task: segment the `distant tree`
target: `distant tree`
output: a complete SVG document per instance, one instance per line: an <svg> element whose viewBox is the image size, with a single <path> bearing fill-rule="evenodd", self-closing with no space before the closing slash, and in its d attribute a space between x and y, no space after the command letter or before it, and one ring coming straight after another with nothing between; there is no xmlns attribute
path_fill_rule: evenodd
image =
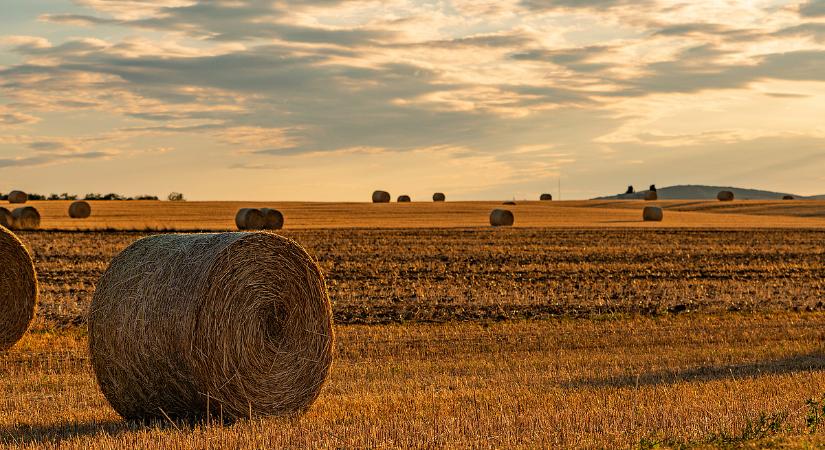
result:
<svg viewBox="0 0 825 450"><path fill-rule="evenodd" d="M148 195L140 195L136 197L135 196L135 200L158 200L160 199L156 196Z"/></svg>
<svg viewBox="0 0 825 450"><path fill-rule="evenodd" d="M34 194L30 193L29 195L28 193L28 199L31 200L45 200L48 198L44 195L38 194Z"/></svg>
<svg viewBox="0 0 825 450"><path fill-rule="evenodd" d="M60 200L60 196L57 194L52 193L52 194L49 195L48 200Z"/></svg>
<svg viewBox="0 0 825 450"><path fill-rule="evenodd" d="M635 193L635 190L633 186L631 184L630 187L629 185L625 194L631 194Z"/></svg>
<svg viewBox="0 0 825 450"><path fill-rule="evenodd" d="M656 192L657 190L655 184L651 184L653 185L650 185L649 190L653 192Z"/></svg>
<svg viewBox="0 0 825 450"><path fill-rule="evenodd" d="M167 197L169 201L177 202L181 201L185 201L184 195L182 193L176 192L171 192Z"/></svg>

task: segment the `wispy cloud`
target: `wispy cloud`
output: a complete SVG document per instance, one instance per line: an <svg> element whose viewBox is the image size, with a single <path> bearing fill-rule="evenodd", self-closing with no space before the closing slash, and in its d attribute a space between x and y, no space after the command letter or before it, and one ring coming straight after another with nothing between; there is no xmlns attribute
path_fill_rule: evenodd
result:
<svg viewBox="0 0 825 450"><path fill-rule="evenodd" d="M487 181L488 187L523 183L537 187L562 170L585 178L607 160L640 161L645 168L657 159L633 153L631 145L668 150L685 146L731 145L771 133L804 132L812 139L822 131L812 126L765 129L749 123L751 107L765 101L809 116L823 111L825 72L825 3L819 0L778 6L773 2L680 2L613 0L454 0L446 2L313 0L282 2L267 0L73 0L74 7L33 17L27 35L0 36L0 143L0 166L30 166L88 159L124 160L147 148L176 149L155 157L221 170L275 170L329 157L376 160L416 157L428 161L433 152L442 152L446 164L501 171L501 180ZM675 109L690 117L742 118L737 126L691 125L705 121L676 118ZM66 135L107 137L106 145L76 138L50 139ZM47 33L44 27L55 27L60 33Z"/></svg>

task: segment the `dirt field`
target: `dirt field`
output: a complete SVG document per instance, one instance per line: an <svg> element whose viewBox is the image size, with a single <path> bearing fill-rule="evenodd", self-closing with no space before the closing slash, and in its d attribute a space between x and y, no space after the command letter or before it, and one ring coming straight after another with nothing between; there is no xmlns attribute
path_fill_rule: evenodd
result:
<svg viewBox="0 0 825 450"><path fill-rule="evenodd" d="M236 203L192 204L101 202L96 220L82 225L59 218L60 206L43 202L45 228L122 228L142 231L44 231L19 233L34 254L41 283L41 308L31 333L8 353L0 355L0 442L8 447L115 448L131 447L220 448L337 447L557 447L801 446L825 445L825 217L796 217L811 213L774 209L787 215L733 214L726 212L668 212L666 222L652 226L637 221L643 202L520 205L514 208L542 224L493 230L474 218L495 206L491 203L413 204L413 213L399 205L284 204L288 227L282 234L300 241L324 268L334 307L338 340L333 373L317 404L303 417L242 421L231 426L170 424L139 425L122 422L98 391L87 360L85 316L97 280L112 257L151 228L228 229ZM166 211L165 222L128 222L144 215L143 207ZM439 226L424 229L428 218ZM350 218L363 222L354 229Z"/></svg>

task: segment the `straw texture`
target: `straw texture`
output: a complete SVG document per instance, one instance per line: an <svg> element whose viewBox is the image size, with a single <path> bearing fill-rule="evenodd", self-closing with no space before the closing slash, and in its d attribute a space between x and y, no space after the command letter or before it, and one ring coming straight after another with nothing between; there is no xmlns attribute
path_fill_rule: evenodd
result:
<svg viewBox="0 0 825 450"><path fill-rule="evenodd" d="M38 294L37 279L35 269L30 255L20 240L4 227L0 227L0 351L5 351L15 344L25 333L34 317Z"/></svg>
<svg viewBox="0 0 825 450"><path fill-rule="evenodd" d="M92 366L105 397L119 414L128 419L201 419L208 414L229 421L250 416L288 415L306 410L318 396L332 363L333 337L331 308L321 270L303 248L293 241L269 232L151 236L137 241L117 256L99 281L89 313L89 335Z"/></svg>

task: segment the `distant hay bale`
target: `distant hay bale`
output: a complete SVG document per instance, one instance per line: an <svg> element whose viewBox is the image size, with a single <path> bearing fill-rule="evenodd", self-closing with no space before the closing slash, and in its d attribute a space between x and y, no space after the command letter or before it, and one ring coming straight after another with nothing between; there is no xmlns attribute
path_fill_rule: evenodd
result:
<svg viewBox="0 0 825 450"><path fill-rule="evenodd" d="M236 214L235 221L236 225L239 230L262 230L266 224L266 220L263 214L259 209L253 208L241 208Z"/></svg>
<svg viewBox="0 0 825 450"><path fill-rule="evenodd" d="M28 195L24 192L16 190L8 193L8 199L9 203L16 204L25 204L28 200Z"/></svg>
<svg viewBox="0 0 825 450"><path fill-rule="evenodd" d="M512 212L508 210L500 209L494 209L490 215L490 224L495 227L504 226L512 226L514 223L514 216Z"/></svg>
<svg viewBox="0 0 825 450"><path fill-rule="evenodd" d="M506 201L501 204L506 205L515 206L517 203L515 201Z"/></svg>
<svg viewBox="0 0 825 450"><path fill-rule="evenodd" d="M720 191L717 196L718 201L733 201L734 199L734 193L730 191Z"/></svg>
<svg viewBox="0 0 825 450"><path fill-rule="evenodd" d="M0 207L0 226L2 226L9 229L13 228L13 217L11 212L7 208Z"/></svg>
<svg viewBox="0 0 825 450"><path fill-rule="evenodd" d="M785 195L784 197L783 195L783 200L795 200L795 197L791 195Z"/></svg>
<svg viewBox="0 0 825 450"><path fill-rule="evenodd" d="M91 213L91 207L89 203L85 201L74 201L70 206L68 211L70 218L79 219L84 219L90 217Z"/></svg>
<svg viewBox="0 0 825 450"><path fill-rule="evenodd" d="M442 202L446 201L446 196L444 193L438 192L433 194L433 198L432 196L434 202Z"/></svg>
<svg viewBox="0 0 825 450"><path fill-rule="evenodd" d="M327 377L332 362L334 342L331 307L321 269L297 242L268 232L237 233L157 235L138 240L114 258L97 285L89 313L88 328L91 362L101 390L113 408L124 418L132 420L174 419L195 420L220 416L229 421L249 417L290 415L305 411L315 401Z"/></svg>
<svg viewBox="0 0 825 450"><path fill-rule="evenodd" d="M26 207L18 208L12 211L13 223L13 227L18 230L37 230L40 226L41 217L38 211L34 207L28 206Z"/></svg>
<svg viewBox="0 0 825 450"><path fill-rule="evenodd" d="M397 202L400 203L406 203L411 202L411 197L408 195L402 195L397 198Z"/></svg>
<svg viewBox="0 0 825 450"><path fill-rule="evenodd" d="M650 190L645 192L644 196L644 200L649 201L654 201L658 199L657 191L653 190Z"/></svg>
<svg viewBox="0 0 825 450"><path fill-rule="evenodd" d="M385 191L378 190L373 192L372 197L372 203L389 203L391 199L390 193Z"/></svg>
<svg viewBox="0 0 825 450"><path fill-rule="evenodd" d="M279 230L283 228L284 224L284 218L283 214L279 211L275 209L267 208L261 208L260 211L263 216L265 220L264 229L271 230Z"/></svg>
<svg viewBox="0 0 825 450"><path fill-rule="evenodd" d="M4 227L0 227L0 351L8 350L25 334L34 316L38 297L37 279L35 269L30 255L20 240Z"/></svg>
<svg viewBox="0 0 825 450"><path fill-rule="evenodd" d="M552 201L553 199L552 195L548 193L544 193L540 195L540 201Z"/></svg>
<svg viewBox="0 0 825 450"><path fill-rule="evenodd" d="M663 212L662 208L653 206L646 206L643 211L643 221L654 221L659 222L663 220Z"/></svg>

